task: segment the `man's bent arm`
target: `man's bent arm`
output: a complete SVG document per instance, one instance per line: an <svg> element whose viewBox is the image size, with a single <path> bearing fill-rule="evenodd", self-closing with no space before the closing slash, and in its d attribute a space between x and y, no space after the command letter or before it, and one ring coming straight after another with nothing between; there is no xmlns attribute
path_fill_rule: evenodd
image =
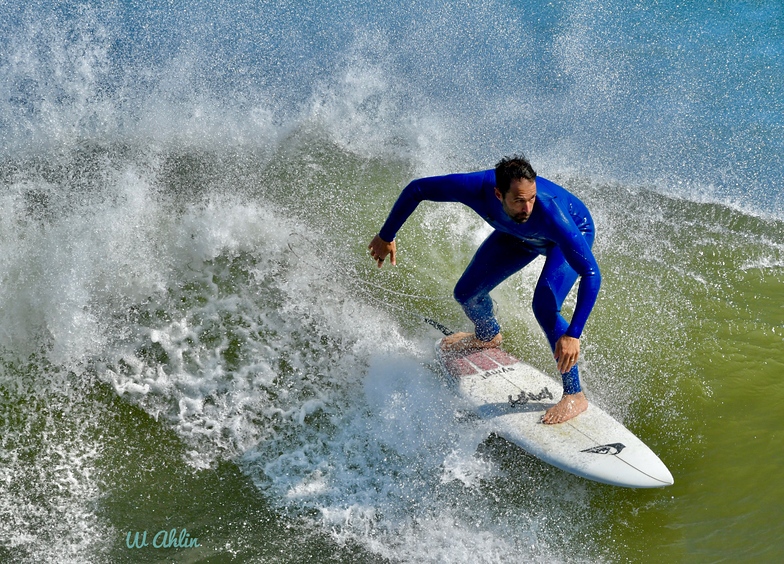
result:
<svg viewBox="0 0 784 564"><path fill-rule="evenodd" d="M570 219L562 210L556 208L557 212L553 217L556 236L556 243L561 250L566 261L580 276L575 309L570 324L565 333L568 336L579 339L589 316L597 299L601 284L601 275L598 264L588 243Z"/></svg>

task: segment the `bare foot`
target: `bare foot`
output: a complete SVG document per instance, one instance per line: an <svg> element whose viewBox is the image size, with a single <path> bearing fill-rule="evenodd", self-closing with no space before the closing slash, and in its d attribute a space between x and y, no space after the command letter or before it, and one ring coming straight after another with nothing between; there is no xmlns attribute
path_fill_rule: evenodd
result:
<svg viewBox="0 0 784 564"><path fill-rule="evenodd" d="M542 422L546 424L556 424L565 422L575 417L586 410L588 406L588 402L583 391L576 394L564 395L560 401L554 406L549 409L542 418Z"/></svg>
<svg viewBox="0 0 784 564"><path fill-rule="evenodd" d="M441 342L441 350L446 353L453 352L459 352L471 350L477 350L498 347L502 341L502 337L499 332L491 341L481 341L472 333L462 332L458 332L443 338Z"/></svg>

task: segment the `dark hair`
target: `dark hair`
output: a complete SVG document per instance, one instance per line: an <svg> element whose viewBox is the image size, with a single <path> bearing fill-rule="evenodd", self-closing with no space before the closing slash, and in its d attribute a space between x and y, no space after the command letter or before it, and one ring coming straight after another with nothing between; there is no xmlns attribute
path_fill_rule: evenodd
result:
<svg viewBox="0 0 784 564"><path fill-rule="evenodd" d="M512 179L517 179L536 180L536 174L527 158L522 154L509 157L505 157L495 165L496 183L497 188L504 197L509 190Z"/></svg>

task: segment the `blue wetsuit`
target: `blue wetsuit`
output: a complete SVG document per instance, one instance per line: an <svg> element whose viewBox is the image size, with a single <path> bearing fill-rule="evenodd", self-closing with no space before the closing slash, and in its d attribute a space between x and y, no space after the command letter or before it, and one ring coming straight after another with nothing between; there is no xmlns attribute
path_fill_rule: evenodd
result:
<svg viewBox="0 0 784 564"><path fill-rule="evenodd" d="M529 220L518 224L507 215L495 194L495 170L418 179L411 182L403 191L391 211L379 234L384 241L392 241L403 224L422 200L464 203L475 211L495 229L481 245L455 287L454 296L474 324L477 338L488 342L500 331L489 292L504 280L527 265L539 255L546 255L546 261L534 292L533 311L553 350L558 339L565 334L579 339L597 297L601 281L600 271L591 250L595 234L594 223L586 206L575 196L556 184L541 177L536 176L536 198ZM579 275L581 277L575 310L570 323L560 313L562 304ZM581 391L578 369L576 365L563 376L565 393L572 394Z"/></svg>

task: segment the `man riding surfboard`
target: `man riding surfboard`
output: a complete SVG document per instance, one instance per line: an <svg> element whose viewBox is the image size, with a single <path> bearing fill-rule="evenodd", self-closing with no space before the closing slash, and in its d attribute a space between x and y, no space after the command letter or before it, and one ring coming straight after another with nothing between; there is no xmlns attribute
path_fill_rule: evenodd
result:
<svg viewBox="0 0 784 564"><path fill-rule="evenodd" d="M492 170L417 179L404 188L381 229L367 247L380 268L388 256L396 264L396 234L421 201L460 202L476 212L495 229L481 245L455 287L454 296L476 328L474 333L457 333L442 339L443 350L474 349L500 346L502 338L489 292L504 280L527 265L539 255L546 256L545 263L535 289L532 306L534 314L549 342L563 380L564 393L560 401L546 412L542 422L549 424L563 423L587 409L588 403L580 384L578 365L582 330L596 301L601 282L601 274L591 249L595 234L594 223L586 206L575 196L557 184L536 175L529 161L523 155L503 158ZM561 305L579 276L580 280L574 314L568 323L561 314Z"/></svg>

